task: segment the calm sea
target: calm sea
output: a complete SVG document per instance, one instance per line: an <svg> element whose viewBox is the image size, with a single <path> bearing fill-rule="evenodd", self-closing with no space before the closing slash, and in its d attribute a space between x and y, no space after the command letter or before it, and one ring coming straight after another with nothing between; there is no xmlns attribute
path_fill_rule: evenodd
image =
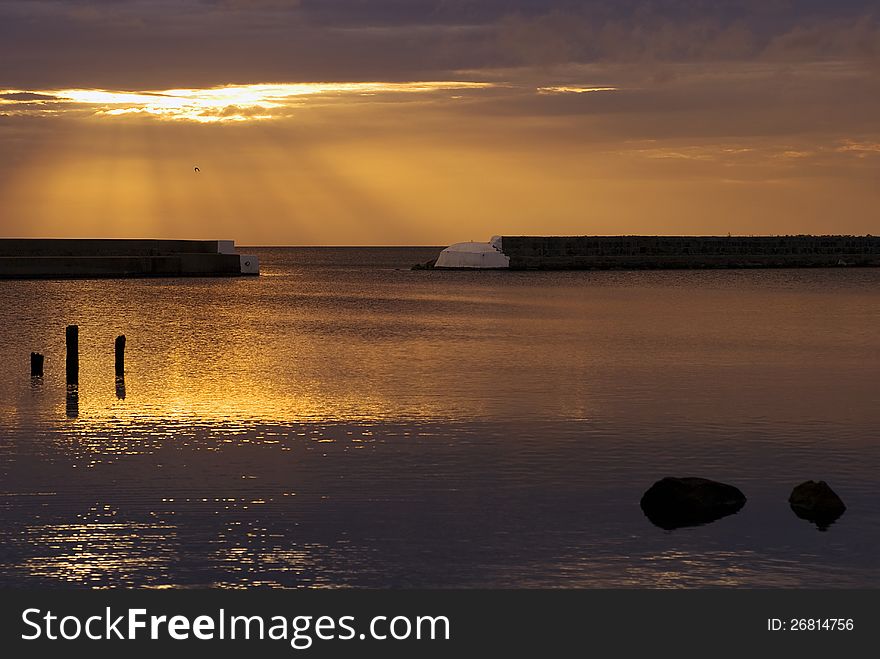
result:
<svg viewBox="0 0 880 659"><path fill-rule="evenodd" d="M880 587L880 269L646 272L432 272L407 269L439 252L429 248L260 248L263 277L234 279L0 282L0 586L282 587ZM638 506L643 490L665 475L710 477L739 486L749 498L741 512L708 525L667 531L651 525ZM826 479L849 508L826 532L795 516L786 503L791 487L807 479ZM64 326L80 325L81 376L76 398L64 386ZM113 339L125 333L128 343L124 390L113 381ZM46 353L44 382L31 382L28 363L30 350Z"/></svg>

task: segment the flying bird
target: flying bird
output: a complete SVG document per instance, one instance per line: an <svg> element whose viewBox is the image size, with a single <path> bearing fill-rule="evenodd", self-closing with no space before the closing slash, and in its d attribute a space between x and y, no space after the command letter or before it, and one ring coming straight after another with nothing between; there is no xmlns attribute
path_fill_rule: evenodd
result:
<svg viewBox="0 0 880 659"><path fill-rule="evenodd" d="M200 172L200 168L197 166L194 167L194 172L198 173Z"/></svg>

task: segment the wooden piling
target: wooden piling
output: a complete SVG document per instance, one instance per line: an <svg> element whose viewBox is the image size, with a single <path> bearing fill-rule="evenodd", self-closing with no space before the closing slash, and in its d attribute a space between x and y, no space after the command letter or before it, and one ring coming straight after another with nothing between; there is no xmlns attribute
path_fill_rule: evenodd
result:
<svg viewBox="0 0 880 659"><path fill-rule="evenodd" d="M69 385L78 385L79 365L78 325L69 325L66 329L66 383Z"/></svg>
<svg viewBox="0 0 880 659"><path fill-rule="evenodd" d="M32 352L30 357L31 373L31 377L43 377L44 356L40 353Z"/></svg>
<svg viewBox="0 0 880 659"><path fill-rule="evenodd" d="M120 335L115 340L115 376L118 378L124 378L124 355L126 340L125 335Z"/></svg>
<svg viewBox="0 0 880 659"><path fill-rule="evenodd" d="M126 392L124 374L124 354L126 342L126 335L119 335L115 341L115 365L116 395L119 400L124 400L126 396Z"/></svg>

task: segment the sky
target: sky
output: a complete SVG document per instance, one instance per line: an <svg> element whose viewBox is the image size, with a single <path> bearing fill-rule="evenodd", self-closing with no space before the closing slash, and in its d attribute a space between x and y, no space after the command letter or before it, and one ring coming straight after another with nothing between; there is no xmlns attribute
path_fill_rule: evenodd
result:
<svg viewBox="0 0 880 659"><path fill-rule="evenodd" d="M872 1L782 0L580 0L0 0L0 237L118 237L235 239L241 245L441 245L499 235L880 233L880 12Z"/></svg>

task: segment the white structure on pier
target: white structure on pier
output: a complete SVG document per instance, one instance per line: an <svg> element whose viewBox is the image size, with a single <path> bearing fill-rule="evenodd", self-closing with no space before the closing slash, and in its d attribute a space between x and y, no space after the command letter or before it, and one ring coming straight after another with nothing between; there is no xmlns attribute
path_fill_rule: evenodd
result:
<svg viewBox="0 0 880 659"><path fill-rule="evenodd" d="M501 269L508 268L510 259L501 251L501 236L495 236L488 242L464 242L451 245L442 251L435 262L434 268L459 269Z"/></svg>

